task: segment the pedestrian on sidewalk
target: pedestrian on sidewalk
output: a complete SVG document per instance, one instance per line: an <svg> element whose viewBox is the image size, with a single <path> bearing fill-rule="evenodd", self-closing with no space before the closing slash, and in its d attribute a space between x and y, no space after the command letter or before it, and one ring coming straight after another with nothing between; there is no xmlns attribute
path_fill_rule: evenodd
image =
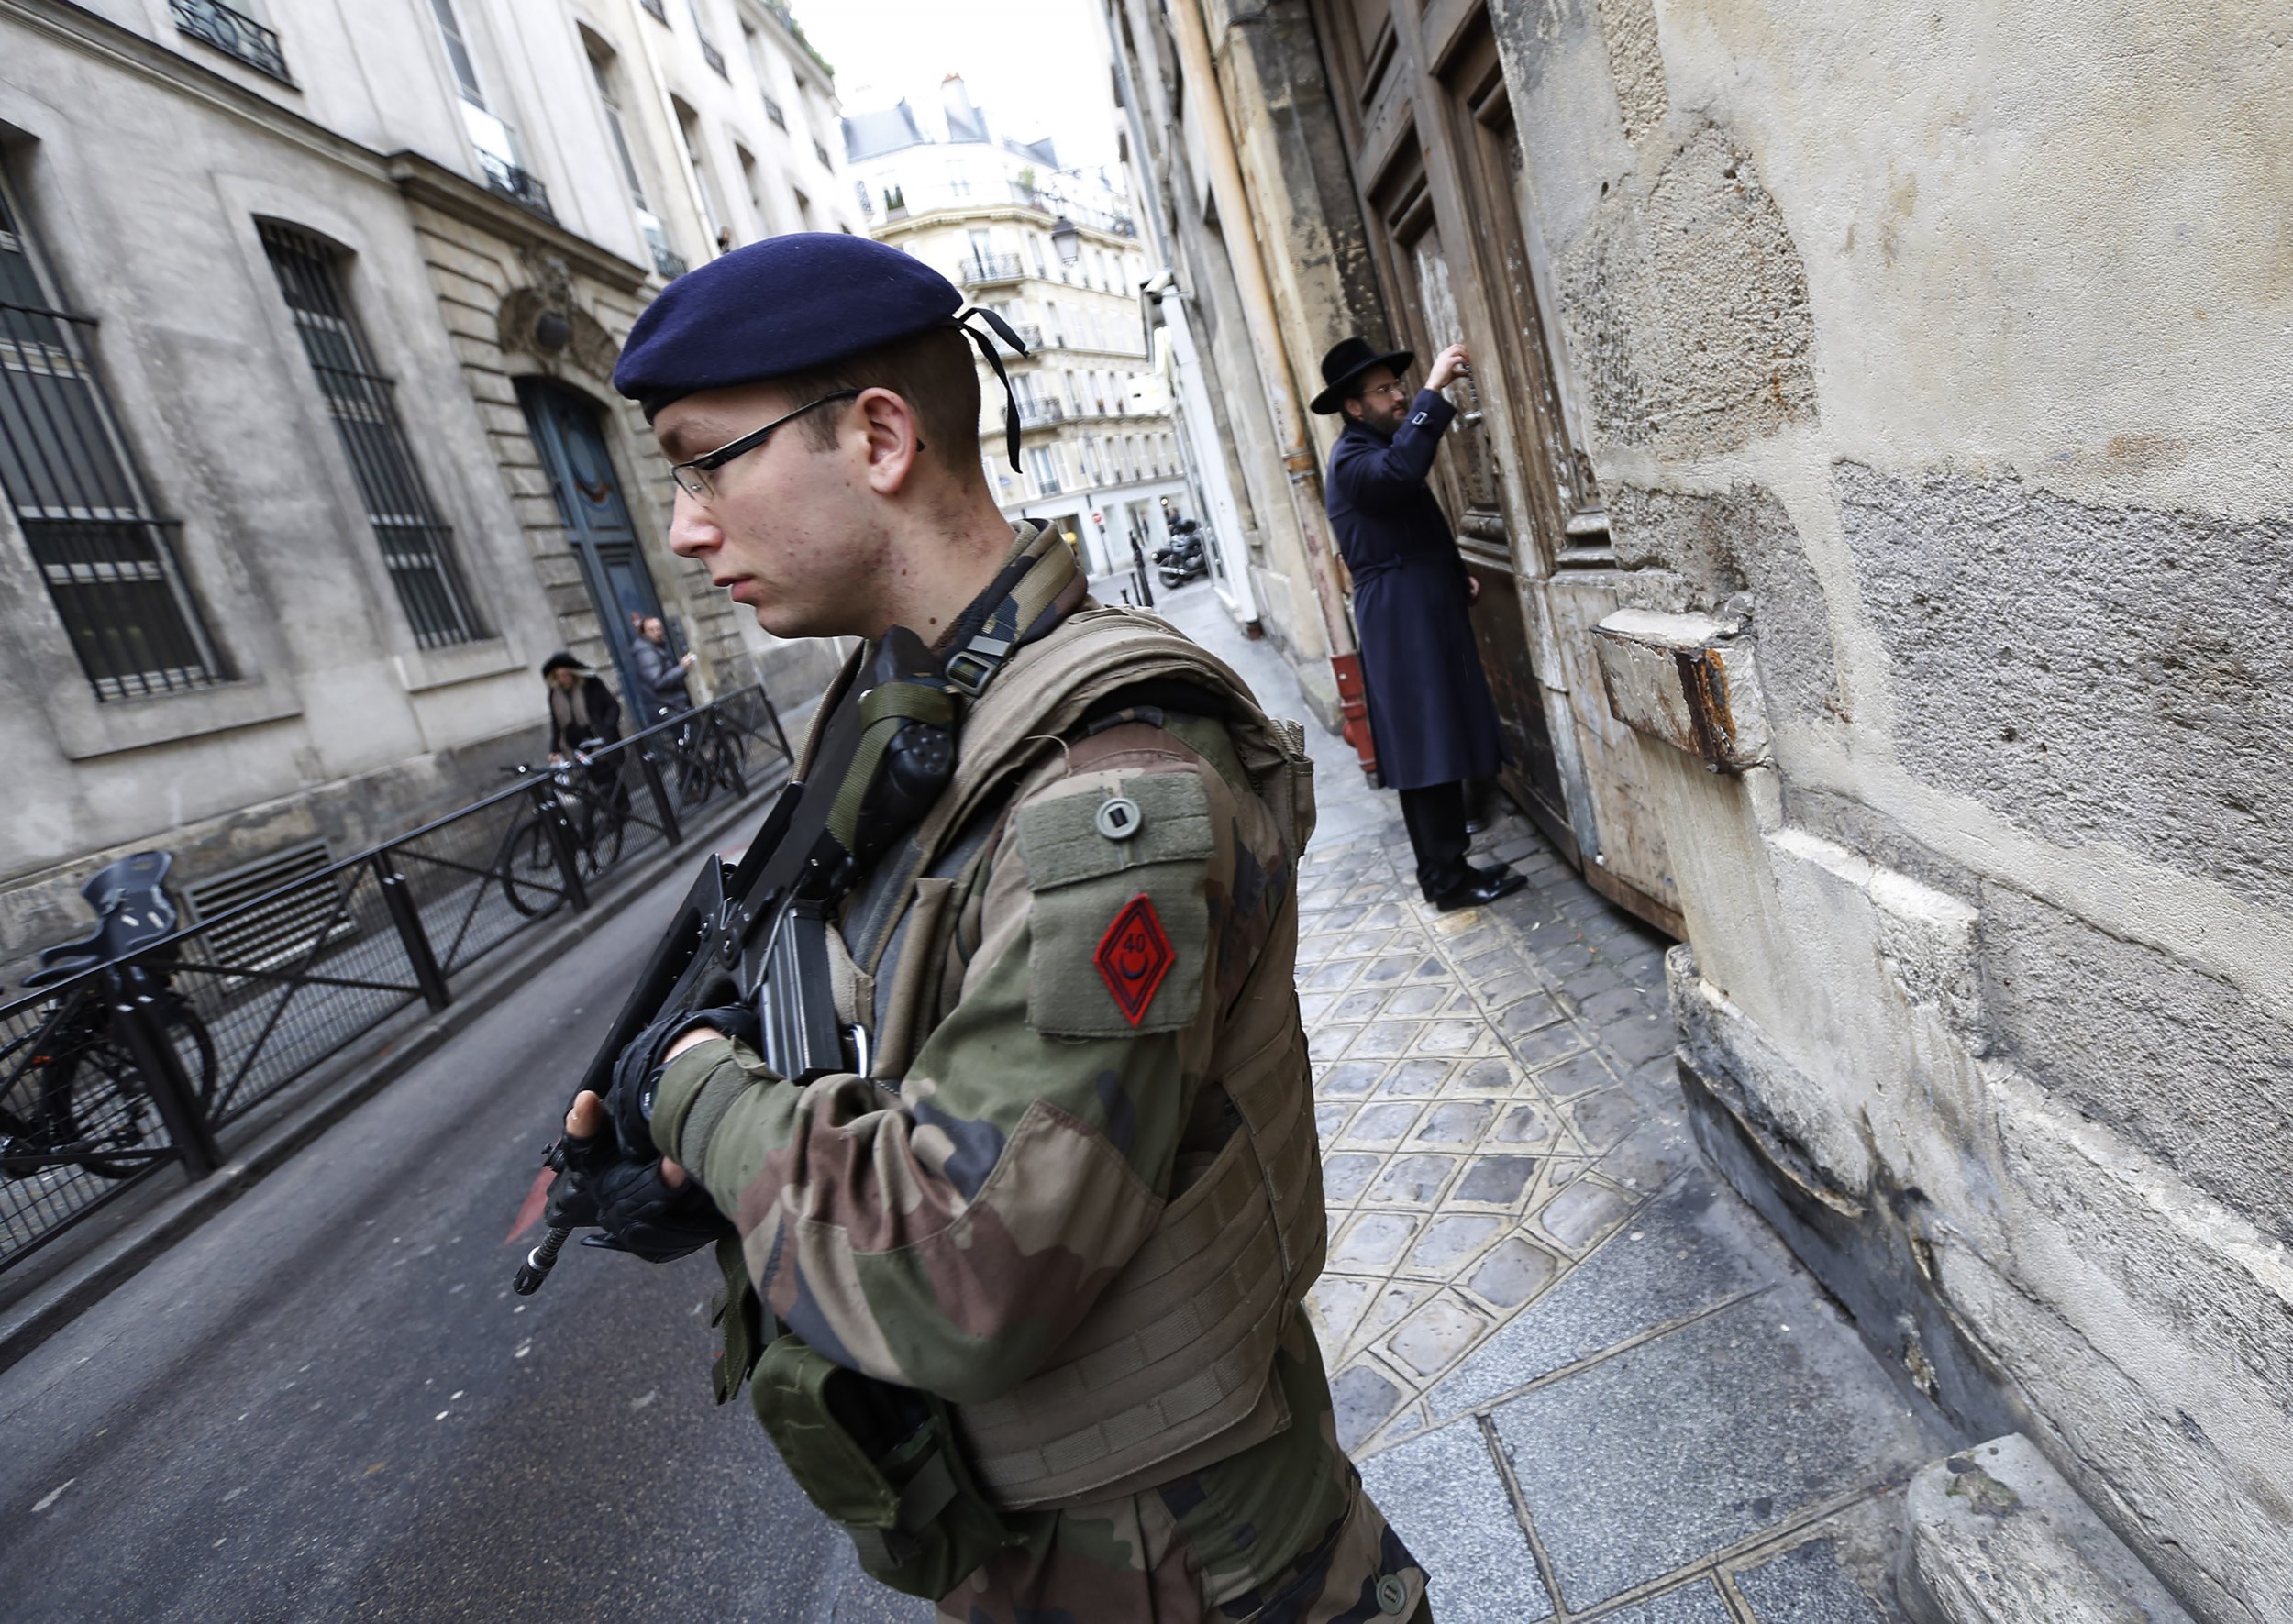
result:
<svg viewBox="0 0 2293 1624"><path fill-rule="evenodd" d="M1468 863L1467 780L1492 776L1504 757L1501 733L1468 615L1479 586L1467 569L1426 475L1456 410L1439 392L1470 369L1462 343L1441 351L1414 398L1401 377L1414 359L1408 350L1381 352L1357 335L1340 341L1322 360L1325 387L1311 404L1316 414L1344 414L1347 421L1332 456L1326 484L1327 509L1342 557L1352 576L1364 685L1379 765L1385 784L1398 790L1424 898L1442 911L1492 900L1522 888L1526 880L1504 867L1478 867Z"/></svg>
<svg viewBox="0 0 2293 1624"><path fill-rule="evenodd" d="M672 654L668 646L665 622L658 615L643 618L639 637L632 651L640 691L639 703L648 723L693 708L684 675L696 662L697 656L689 651L680 657Z"/></svg>
<svg viewBox="0 0 2293 1624"><path fill-rule="evenodd" d="M772 928L835 932L816 956L842 1069L769 1066L753 987L728 985L717 1008L663 1016L621 1055L608 1097L583 1092L568 1116L568 1206L656 1262L714 1242L723 1276L719 1399L743 1385L801 1488L851 1533L861 1565L889 1585L936 1599L949 1623L1430 1624L1424 1576L1339 1449L1328 1378L1302 1304L1326 1246L1308 1052L1294 998L1297 866L1312 828L1309 761L1226 666L1157 621L1094 603L1072 549L1048 526L1003 519L984 477L978 384L957 288L920 260L859 236L793 233L736 249L675 281L637 321L614 382L643 406L677 484L670 542L776 635L866 638L825 702L798 769L797 852L842 854L805 870L809 911ZM908 717L940 734L930 753L901 744ZM892 760L914 788L877 795Z"/></svg>

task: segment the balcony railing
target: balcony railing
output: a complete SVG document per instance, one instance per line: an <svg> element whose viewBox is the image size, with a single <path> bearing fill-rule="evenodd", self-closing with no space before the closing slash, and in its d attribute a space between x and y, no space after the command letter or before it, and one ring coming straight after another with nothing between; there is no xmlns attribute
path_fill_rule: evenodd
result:
<svg viewBox="0 0 2293 1624"><path fill-rule="evenodd" d="M661 243L654 242L649 244L653 263L657 272L666 281L672 281L685 273L689 268L687 261Z"/></svg>
<svg viewBox="0 0 2293 1624"><path fill-rule="evenodd" d="M963 262L959 278L965 286L978 286L1019 280L1026 273L1021 259L1016 253L974 255Z"/></svg>
<svg viewBox="0 0 2293 1624"><path fill-rule="evenodd" d="M1125 237L1136 237L1136 224L1129 216L1098 210L1057 197L1014 181L1008 183L1014 201L1025 207L1054 216L1069 218L1075 224Z"/></svg>
<svg viewBox="0 0 2293 1624"><path fill-rule="evenodd" d="M707 65L721 77L730 80L726 58L720 50L705 38L699 38L698 42L699 48Z"/></svg>
<svg viewBox="0 0 2293 1624"><path fill-rule="evenodd" d="M283 83L292 83L276 32L217 0L171 0L171 9L180 30Z"/></svg>
<svg viewBox="0 0 2293 1624"><path fill-rule="evenodd" d="M1046 479L1037 481L1036 496L1045 497L1059 494L1062 489L1059 481L1056 479Z"/></svg>
<svg viewBox="0 0 2293 1624"><path fill-rule="evenodd" d="M1047 426L1064 421L1068 415L1064 403L1058 401L1024 401L1020 403L1020 422L1023 429Z"/></svg>
<svg viewBox="0 0 2293 1624"><path fill-rule="evenodd" d="M1034 324L1015 323L1012 325L1014 334L1030 352L1045 348L1042 327Z"/></svg>
<svg viewBox="0 0 2293 1624"><path fill-rule="evenodd" d="M813 144L817 160L823 169L832 168L830 155L824 144L815 139Z"/></svg>
<svg viewBox="0 0 2293 1624"><path fill-rule="evenodd" d="M640 0L640 3L648 12L665 26L669 20L666 13L664 0Z"/></svg>
<svg viewBox="0 0 2293 1624"><path fill-rule="evenodd" d="M788 127L784 113L780 104L772 97L767 95L762 98L767 116L775 126L784 130Z"/></svg>
<svg viewBox="0 0 2293 1624"><path fill-rule="evenodd" d="M477 154L488 187L545 219L554 221L555 217L544 184L535 176L495 154L480 149Z"/></svg>

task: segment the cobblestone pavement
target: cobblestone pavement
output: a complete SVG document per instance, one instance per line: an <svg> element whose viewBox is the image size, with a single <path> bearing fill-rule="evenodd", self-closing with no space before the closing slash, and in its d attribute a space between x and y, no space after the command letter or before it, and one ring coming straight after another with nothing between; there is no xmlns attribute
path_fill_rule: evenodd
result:
<svg viewBox="0 0 2293 1624"><path fill-rule="evenodd" d="M1964 1442L1905 1398L1779 1242L1701 1160L1688 1132L1672 1062L1661 938L1607 905L1518 818L1501 819L1478 843L1477 861L1509 860L1532 884L1494 907L1438 916L1419 899L1394 798L1368 789L1344 746L1313 728L1322 825L1301 867L1300 994L1313 1048L1331 1237L1328 1265L1308 1304L1332 1370L1342 1435L1372 1493L1430 1571L1441 1624L1598 1618L1622 1624L1892 1624L1884 1575L1901 1528L1900 1487L1916 1466ZM1166 597L1161 611L1242 669L1272 711L1305 714L1292 675L1268 645L1244 642L1205 588Z"/></svg>

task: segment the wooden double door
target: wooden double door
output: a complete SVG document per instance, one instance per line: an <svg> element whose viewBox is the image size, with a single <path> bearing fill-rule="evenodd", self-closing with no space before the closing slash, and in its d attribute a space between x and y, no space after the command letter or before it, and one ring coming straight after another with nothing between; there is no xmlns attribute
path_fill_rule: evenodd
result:
<svg viewBox="0 0 2293 1624"><path fill-rule="evenodd" d="M1448 392L1461 411L1433 477L1480 595L1472 621L1511 754L1501 785L1602 891L1674 934L1680 933L1676 897L1632 735L1610 715L1590 648L1590 627L1617 603L1615 567L1601 493L1568 391L1566 358L1545 318L1552 294L1534 234L1529 172L1485 6L1430 0L1314 0L1316 24L1394 341L1419 356L1419 376L1438 349L1463 339L1475 356L1473 376Z"/></svg>

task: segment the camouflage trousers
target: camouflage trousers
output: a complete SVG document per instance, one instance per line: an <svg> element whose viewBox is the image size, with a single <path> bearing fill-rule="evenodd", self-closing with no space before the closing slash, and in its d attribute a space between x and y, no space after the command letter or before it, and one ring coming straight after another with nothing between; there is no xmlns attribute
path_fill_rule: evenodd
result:
<svg viewBox="0 0 2293 1624"><path fill-rule="evenodd" d="M1286 1430L1236 1455L1147 1492L1087 1507L1020 1515L1012 1519L1026 1539L986 1565L938 1604L941 1624L1431 1624L1425 1574L1369 1497L1337 1442L1327 1379L1310 1328L1298 1312L1283 1335L1274 1368L1292 1418Z"/></svg>

